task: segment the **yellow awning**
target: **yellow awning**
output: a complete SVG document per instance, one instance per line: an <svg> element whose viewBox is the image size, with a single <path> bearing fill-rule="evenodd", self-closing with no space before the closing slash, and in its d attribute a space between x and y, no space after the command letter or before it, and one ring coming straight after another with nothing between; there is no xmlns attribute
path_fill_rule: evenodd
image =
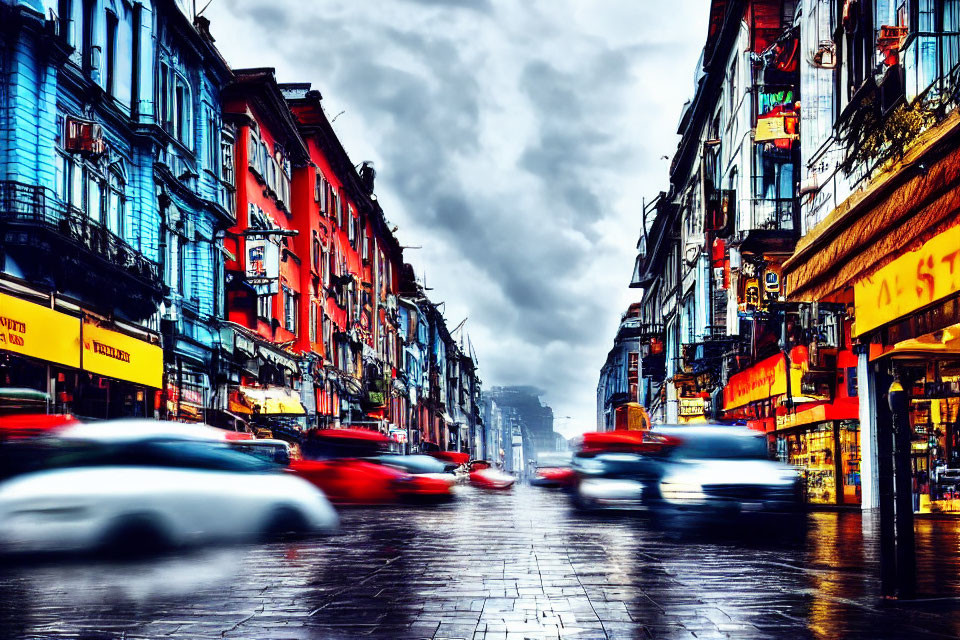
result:
<svg viewBox="0 0 960 640"><path fill-rule="evenodd" d="M246 399L248 404L258 408L261 415L302 415L306 413L297 392L289 388L275 386L262 388L242 386L239 391ZM259 412L254 409L254 413Z"/></svg>
<svg viewBox="0 0 960 640"><path fill-rule="evenodd" d="M903 340L881 351L870 360L882 358L901 358L908 359L914 357L920 358L935 357L943 357L956 358L960 357L960 324L955 324L941 331L924 335L914 339Z"/></svg>
<svg viewBox="0 0 960 640"><path fill-rule="evenodd" d="M792 301L841 300L845 291L857 281L874 273L903 254L916 249L931 238L955 224L960 202L960 113L955 111L944 122L921 135L914 146L898 164L872 180L864 190L854 193L798 241L794 253L783 265L788 299Z"/></svg>

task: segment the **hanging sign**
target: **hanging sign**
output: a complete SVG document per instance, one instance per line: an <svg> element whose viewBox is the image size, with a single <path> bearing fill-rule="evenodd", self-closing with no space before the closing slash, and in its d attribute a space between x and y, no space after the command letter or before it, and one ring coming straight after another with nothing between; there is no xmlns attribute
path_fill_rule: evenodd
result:
<svg viewBox="0 0 960 640"><path fill-rule="evenodd" d="M278 244L265 237L252 236L246 239L246 261L245 274L247 282L253 285L259 295L269 295L279 293L280 252Z"/></svg>

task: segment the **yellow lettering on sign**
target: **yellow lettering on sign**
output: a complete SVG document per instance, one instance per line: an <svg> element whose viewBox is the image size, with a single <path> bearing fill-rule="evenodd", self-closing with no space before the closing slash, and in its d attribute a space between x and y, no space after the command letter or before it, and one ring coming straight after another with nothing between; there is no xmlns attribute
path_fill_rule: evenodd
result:
<svg viewBox="0 0 960 640"><path fill-rule="evenodd" d="M160 347L127 335L100 327L91 321L84 321L83 326L83 369L104 376L156 388L162 388L163 355Z"/></svg>
<svg viewBox="0 0 960 640"><path fill-rule="evenodd" d="M918 249L904 254L871 275L861 279L854 284L854 302L856 318L853 335L857 336L898 319L923 307L946 298L960 291L960 226L955 226L929 240Z"/></svg>
<svg viewBox="0 0 960 640"><path fill-rule="evenodd" d="M74 368L80 368L80 319L10 295L0 294L0 350L7 351Z"/></svg>

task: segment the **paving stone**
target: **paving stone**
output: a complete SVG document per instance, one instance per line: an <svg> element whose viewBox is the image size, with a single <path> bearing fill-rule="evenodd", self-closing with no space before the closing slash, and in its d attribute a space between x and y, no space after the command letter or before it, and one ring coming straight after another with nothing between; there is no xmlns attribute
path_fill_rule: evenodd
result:
<svg viewBox="0 0 960 640"><path fill-rule="evenodd" d="M960 636L960 608L947 603L923 606L880 606L875 538L863 536L859 513L812 513L804 540L792 535L717 535L717 531L678 530L648 518L585 517L570 510L562 494L521 486L508 493L463 492L458 502L433 508L383 508L343 510L341 535L296 543L205 550L135 563L47 562L0 567L0 639L184 639L431 638L658 638L939 638ZM925 596L960 597L960 533L955 521L918 520L918 587Z"/></svg>

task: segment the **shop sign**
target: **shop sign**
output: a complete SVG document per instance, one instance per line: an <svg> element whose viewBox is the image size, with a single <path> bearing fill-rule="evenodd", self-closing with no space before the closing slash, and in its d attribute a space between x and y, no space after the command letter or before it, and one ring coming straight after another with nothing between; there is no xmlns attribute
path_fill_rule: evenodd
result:
<svg viewBox="0 0 960 640"><path fill-rule="evenodd" d="M707 402L705 398L693 397L695 398L685 398L681 397L679 400L679 407L678 412L679 416L688 417L705 415L707 412Z"/></svg>
<svg viewBox="0 0 960 640"><path fill-rule="evenodd" d="M786 359L783 354L778 354L758 362L748 369L732 376L723 391L724 403L724 409L728 410L755 402L786 394L787 390L787 382ZM791 368L791 375L792 393L800 394L802 369L795 366Z"/></svg>
<svg viewBox="0 0 960 640"><path fill-rule="evenodd" d="M398 428L391 428L389 431L389 437L395 441L401 444L407 443L407 435L406 430Z"/></svg>
<svg viewBox="0 0 960 640"><path fill-rule="evenodd" d="M163 353L160 347L121 333L103 328L88 319L83 322L82 333L82 368L93 373L154 388L162 388L163 368Z"/></svg>
<svg viewBox="0 0 960 640"><path fill-rule="evenodd" d="M930 239L917 250L905 253L873 274L854 283L855 321L852 334L857 336L898 319L925 306L948 297L960 291L960 224Z"/></svg>
<svg viewBox="0 0 960 640"><path fill-rule="evenodd" d="M80 319L25 300L4 294L0 294L0 350L7 351L75 368L80 368Z"/></svg>
<svg viewBox="0 0 960 640"><path fill-rule="evenodd" d="M173 384L169 384L167 388L167 393L168 401L174 405L180 403L184 403L202 407L203 403L202 391L188 387L181 388Z"/></svg>
<svg viewBox="0 0 960 640"><path fill-rule="evenodd" d="M279 293L280 252L278 244L265 237L252 236L246 239L246 256L245 275L247 280L257 291L258 295L267 295Z"/></svg>

